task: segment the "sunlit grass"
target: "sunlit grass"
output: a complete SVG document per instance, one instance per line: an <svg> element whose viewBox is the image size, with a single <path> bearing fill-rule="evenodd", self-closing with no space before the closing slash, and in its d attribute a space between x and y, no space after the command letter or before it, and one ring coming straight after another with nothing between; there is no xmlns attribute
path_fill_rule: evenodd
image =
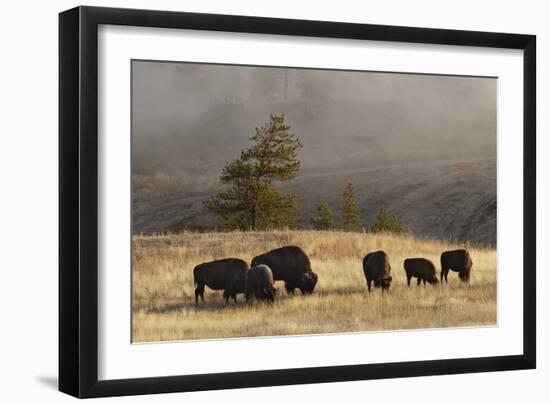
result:
<svg viewBox="0 0 550 404"><path fill-rule="evenodd" d="M282 231L276 232L187 233L159 236L134 236L133 279L133 342L320 333L488 325L496 324L496 250L484 248L469 248L474 263L470 284L466 285L459 282L457 273L449 273L449 285L407 288L403 264L404 259L410 257L424 257L433 261L439 273L439 257L442 251L463 246L432 240L422 240L406 235L305 231ZM281 246L291 244L301 246L310 257L313 269L320 277L315 293L309 296L286 296L282 282L277 282L279 292L274 305L256 303L246 304L242 295L238 297L239 303L224 304L221 293L206 289L206 303L195 307L192 268L199 263L226 257L236 257L249 261L256 255ZM362 268L362 259L367 253L381 248L388 253L392 268L393 283L388 293L381 294L379 289L368 295Z"/></svg>

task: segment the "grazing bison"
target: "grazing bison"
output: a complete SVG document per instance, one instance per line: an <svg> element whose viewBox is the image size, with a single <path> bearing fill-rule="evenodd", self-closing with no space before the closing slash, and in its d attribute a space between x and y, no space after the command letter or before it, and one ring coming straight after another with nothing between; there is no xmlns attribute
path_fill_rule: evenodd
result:
<svg viewBox="0 0 550 404"><path fill-rule="evenodd" d="M267 265L261 264L251 268L246 272L245 281L245 294L247 302L253 294L258 300L269 300L273 302L275 297L276 289L274 285L273 273Z"/></svg>
<svg viewBox="0 0 550 404"><path fill-rule="evenodd" d="M425 286L426 282L427 282L433 285L438 283L439 281L436 275L436 270L434 264L430 260L423 258L409 258L404 260L404 268L406 273L407 279L407 285L410 286L411 278L416 277L417 279L417 285L423 282Z"/></svg>
<svg viewBox="0 0 550 404"><path fill-rule="evenodd" d="M244 293L245 285L245 274L248 268L248 264L243 260L235 258L227 258L197 265L193 270L194 282L196 286L195 293L195 299L197 304L200 297L204 303L204 291L205 285L214 290L224 290L224 298L227 303L231 296L236 303L236 295L239 293Z"/></svg>
<svg viewBox="0 0 550 404"><path fill-rule="evenodd" d="M473 264L472 260L468 251L464 249L457 249L459 250L446 251L441 254L441 281L442 283L444 278L447 283L447 277L450 269L459 273L459 278L464 282L469 282L471 268Z"/></svg>
<svg viewBox="0 0 550 404"><path fill-rule="evenodd" d="M363 260L363 269L366 280L369 293L371 292L371 285L374 281L374 286L379 288L383 291L389 289L393 277L390 274L391 268L387 254L383 251L376 251L366 255Z"/></svg>
<svg viewBox="0 0 550 404"><path fill-rule="evenodd" d="M281 280L285 282L285 288L288 294L293 294L295 289L298 288L304 294L313 292L319 277L311 270L311 266L309 258L302 249L296 246L285 246L254 257L251 263L251 267L257 266L261 264L267 265L271 270L273 274L274 280Z"/></svg>

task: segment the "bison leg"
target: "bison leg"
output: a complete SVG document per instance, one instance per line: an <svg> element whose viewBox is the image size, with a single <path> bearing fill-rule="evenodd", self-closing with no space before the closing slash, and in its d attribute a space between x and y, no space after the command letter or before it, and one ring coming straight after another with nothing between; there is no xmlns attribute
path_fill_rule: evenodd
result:
<svg viewBox="0 0 550 404"><path fill-rule="evenodd" d="M201 298L204 303L204 289L205 285L201 283L198 283L197 287L195 290L195 296L196 304L198 304L199 297Z"/></svg>
<svg viewBox="0 0 550 404"><path fill-rule="evenodd" d="M410 287L411 281L412 276L410 276L407 272L407 283L408 287Z"/></svg>
<svg viewBox="0 0 550 404"><path fill-rule="evenodd" d="M292 295L294 294L294 290L295 288L291 286L286 283L285 284L285 289L287 293L287 294Z"/></svg>
<svg viewBox="0 0 550 404"><path fill-rule="evenodd" d="M448 284L448 280L447 278L449 270L450 269L443 269L441 272L441 283L443 283L444 279Z"/></svg>
<svg viewBox="0 0 550 404"><path fill-rule="evenodd" d="M367 284L368 292L371 293L371 286L372 280L367 280Z"/></svg>
<svg viewBox="0 0 550 404"><path fill-rule="evenodd" d="M421 278L417 278L417 286L419 286L422 280Z"/></svg>
<svg viewBox="0 0 550 404"><path fill-rule="evenodd" d="M232 298L235 303L237 302L236 295L236 293L232 292L228 292L224 291L224 297L226 305L228 302L229 304L229 299Z"/></svg>
<svg viewBox="0 0 550 404"><path fill-rule="evenodd" d="M423 279L423 285L426 286L426 281L427 280Z"/></svg>

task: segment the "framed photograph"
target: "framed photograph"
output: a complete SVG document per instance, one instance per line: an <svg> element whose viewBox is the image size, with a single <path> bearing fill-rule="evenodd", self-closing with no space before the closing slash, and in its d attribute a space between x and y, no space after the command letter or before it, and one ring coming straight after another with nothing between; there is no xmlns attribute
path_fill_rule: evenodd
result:
<svg viewBox="0 0 550 404"><path fill-rule="evenodd" d="M536 38L528 35L143 10L79 7L59 14L60 255L59 282L59 390L79 398L526 369L536 368L536 291L535 162Z"/></svg>

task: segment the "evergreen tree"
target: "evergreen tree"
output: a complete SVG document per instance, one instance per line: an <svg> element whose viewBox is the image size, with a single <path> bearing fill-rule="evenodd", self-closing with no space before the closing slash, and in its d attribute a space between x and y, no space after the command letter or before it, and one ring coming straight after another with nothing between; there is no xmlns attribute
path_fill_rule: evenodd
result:
<svg viewBox="0 0 550 404"><path fill-rule="evenodd" d="M385 207L381 206L376 216L375 220L370 229L371 232L386 232L397 233L399 234L404 232L403 228L398 219L396 215L389 216Z"/></svg>
<svg viewBox="0 0 550 404"><path fill-rule="evenodd" d="M355 191L353 184L349 183L346 188L343 195L344 200L343 211L343 227L344 231L360 231L362 227L362 224Z"/></svg>
<svg viewBox="0 0 550 404"><path fill-rule="evenodd" d="M323 199L318 206L318 216L312 219L311 222L315 230L331 230L334 226L333 213L328 203Z"/></svg>
<svg viewBox="0 0 550 404"><path fill-rule="evenodd" d="M255 130L255 135L249 138L252 144L249 148L242 150L239 158L226 163L220 178L222 184L229 185L227 189L219 191L204 203L206 208L221 216L228 228L242 230L263 230L289 227L294 224L298 212L294 195L279 193L272 182L289 180L296 177L300 168L300 162L297 156L298 151L302 146L299 140L284 121L284 115L271 114L268 122Z"/></svg>

